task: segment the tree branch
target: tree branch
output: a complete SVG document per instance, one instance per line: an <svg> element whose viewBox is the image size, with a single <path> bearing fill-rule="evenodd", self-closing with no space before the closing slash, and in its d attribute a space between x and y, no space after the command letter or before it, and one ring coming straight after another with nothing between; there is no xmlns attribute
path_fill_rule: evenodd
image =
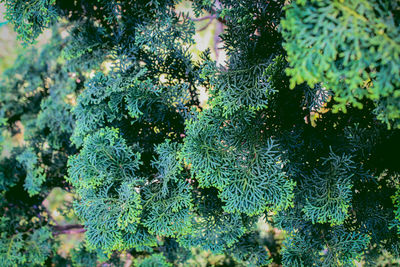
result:
<svg viewBox="0 0 400 267"><path fill-rule="evenodd" d="M63 234L75 234L82 233L86 231L82 225L78 224L73 224L71 225L58 225L53 227L53 235L55 236Z"/></svg>
<svg viewBox="0 0 400 267"><path fill-rule="evenodd" d="M210 24L211 24L215 17L211 17L213 18L210 18L206 25L201 28L196 31L198 32L205 30Z"/></svg>
<svg viewBox="0 0 400 267"><path fill-rule="evenodd" d="M215 13L214 15L211 15L198 18L191 18L192 21L202 21L208 19L212 20L216 18L216 17Z"/></svg>

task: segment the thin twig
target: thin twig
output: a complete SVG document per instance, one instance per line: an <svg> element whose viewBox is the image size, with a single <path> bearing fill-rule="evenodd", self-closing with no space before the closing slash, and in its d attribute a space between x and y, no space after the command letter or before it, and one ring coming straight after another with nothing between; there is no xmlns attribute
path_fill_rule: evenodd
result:
<svg viewBox="0 0 400 267"><path fill-rule="evenodd" d="M78 224L73 224L69 225L59 225L53 226L53 235L58 236L56 235L65 234L73 234L82 233L86 231L82 225Z"/></svg>
<svg viewBox="0 0 400 267"><path fill-rule="evenodd" d="M69 225L59 225L53 226L53 229L57 231L70 230L70 229L79 228L83 228L83 226L79 224L71 224Z"/></svg>
<svg viewBox="0 0 400 267"><path fill-rule="evenodd" d="M218 63L219 57L218 45L220 44L221 40L220 34L221 35L223 33L224 27L223 23L222 23L219 21L218 20L214 34L214 51L216 55L216 59Z"/></svg>
<svg viewBox="0 0 400 267"><path fill-rule="evenodd" d="M62 231L53 233L54 236L65 234L76 234L83 233L87 230L83 228L78 228L80 229L76 229L66 230Z"/></svg>
<svg viewBox="0 0 400 267"><path fill-rule="evenodd" d="M192 21L202 21L208 19L212 20L216 18L216 14L212 15L211 15L198 18L191 18Z"/></svg>
<svg viewBox="0 0 400 267"><path fill-rule="evenodd" d="M199 32L204 30L213 22L214 18L210 18L206 25L196 31Z"/></svg>

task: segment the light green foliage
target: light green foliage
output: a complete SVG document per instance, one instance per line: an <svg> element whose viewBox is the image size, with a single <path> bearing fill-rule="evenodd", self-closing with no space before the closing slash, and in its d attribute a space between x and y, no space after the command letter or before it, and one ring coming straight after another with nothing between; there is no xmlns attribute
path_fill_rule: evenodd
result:
<svg viewBox="0 0 400 267"><path fill-rule="evenodd" d="M325 87L333 91L335 102L334 111L341 110L345 112L350 104L359 108L363 107L360 99L367 98L375 101L376 105L375 111L378 119L396 128L400 127L400 92L400 76L398 70L400 62L400 32L399 19L391 11L399 8L397 1L365 0L349 1L331 0L321 1L309 0L311 1L295 1L286 7L286 17L282 22L282 32L285 39L284 47L288 54L289 67L286 72L291 76L291 87L306 82L312 87L321 81Z"/></svg>

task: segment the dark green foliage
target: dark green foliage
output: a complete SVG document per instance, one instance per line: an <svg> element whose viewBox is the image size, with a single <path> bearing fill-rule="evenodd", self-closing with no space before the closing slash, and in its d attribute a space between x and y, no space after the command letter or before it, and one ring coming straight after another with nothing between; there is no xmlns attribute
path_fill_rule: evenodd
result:
<svg viewBox="0 0 400 267"><path fill-rule="evenodd" d="M322 244L318 242L310 242L306 240L309 238L300 233L290 236L285 240L283 253L283 262L285 266L308 266L313 262L318 262L323 266L354 266L354 260L360 260L363 253L369 242L369 237L364 234L354 232L350 233L338 226L331 229L324 238L326 243Z"/></svg>
<svg viewBox="0 0 400 267"><path fill-rule="evenodd" d="M205 250L209 250L214 253L221 253L228 247L232 246L246 231L246 226L251 227L251 225L246 225L248 221L245 218L238 214L228 214L223 211L221 207L221 200L217 197L216 190L200 190L197 194L195 202L195 211L197 216L193 220L191 232L177 240L184 248L199 247Z"/></svg>
<svg viewBox="0 0 400 267"><path fill-rule="evenodd" d="M78 156L71 157L69 161L69 180L75 187L81 198L79 202L75 204L75 209L79 217L85 221L87 230L87 239L90 247L97 248L101 248L105 251L110 251L122 247L122 238L128 232L135 232L142 209L140 197L135 189L141 182L140 178L135 177L135 170L137 170L140 163L140 154L135 154L126 144L124 139L120 137L117 130L109 128L104 128L93 134L86 137L81 152Z"/></svg>
<svg viewBox="0 0 400 267"><path fill-rule="evenodd" d="M82 246L72 250L71 255L71 260L73 264L73 266L82 267L89 266L95 266L98 260L98 256L96 252L89 252Z"/></svg>
<svg viewBox="0 0 400 267"><path fill-rule="evenodd" d="M233 258L239 262L246 266L262 266L267 265L272 263L272 260L267 253L266 248L262 246L259 242L257 237L257 233L253 232L245 235L239 240L235 246L228 250L228 253L232 254Z"/></svg>
<svg viewBox="0 0 400 267"><path fill-rule="evenodd" d="M7 119L3 118L3 114L0 113L0 154L1 154L3 150L3 147L4 143L3 145L4 139L5 139L3 135L4 127L6 124L6 120Z"/></svg>
<svg viewBox="0 0 400 267"><path fill-rule="evenodd" d="M3 229L7 227L7 217L0 222L0 226L2 231L0 245L0 263L4 266L20 266L25 264L28 265L42 265L49 256L52 250L52 235L50 230L48 227L44 227L37 229L31 233L26 233L27 238L21 233L16 233L10 237L7 236Z"/></svg>
<svg viewBox="0 0 400 267"><path fill-rule="evenodd" d="M37 166L37 156L32 149L28 149L18 156L17 157L18 162L21 164L26 171L26 176L24 186L25 190L32 196L37 194L40 192L40 188L43 183L46 179L44 172L44 168Z"/></svg>
<svg viewBox="0 0 400 267"><path fill-rule="evenodd" d="M0 200L0 206L2 217L0 225L1 242L1 266L24 266L43 265L57 248L54 243L51 222L49 215L42 204L44 199L55 186L65 187L66 183L63 178L65 174L67 158L74 150L69 143L73 120L69 111L71 107L67 102L67 95L75 92L80 86L69 78L67 72L62 68L63 64L60 53L63 42L59 36L55 34L51 43L43 47L41 52L33 50L25 50L25 54L19 57L13 67L5 72L5 75L0 84L0 113L4 116L2 129L13 134L23 134L24 140L23 147L16 147L7 153L5 157L0 159ZM48 110L51 106L58 111L52 113Z"/></svg>
<svg viewBox="0 0 400 267"><path fill-rule="evenodd" d="M45 29L52 25L58 19L58 15L54 6L56 1L57 0L39 0L27 1L5 0L0 1L4 3L7 9L6 18L14 24L14 29L18 34L18 38L22 40L25 43L32 43L43 31Z"/></svg>
<svg viewBox="0 0 400 267"><path fill-rule="evenodd" d="M142 260L137 260L136 262L136 266L141 267L171 267L172 265L172 264L167 262L165 257L163 255L157 254L155 254Z"/></svg>
<svg viewBox="0 0 400 267"><path fill-rule="evenodd" d="M380 256L389 254L394 259L399 257L400 201L398 152L400 148L399 117L399 7L396 1L361 0L355 1L257 1L243 0L193 1L193 9L198 16L205 11L225 26L221 37L228 56L224 66L217 65L209 51L203 52L199 62L192 61L191 47L195 30L193 20L175 11L177 1L105 1L79 0L75 1L37 1L37 9L27 9L30 3L23 1L5 1L10 19L17 26L20 38L29 43L58 18L64 22L55 26L52 41L39 52L28 49L6 73L0 85L0 129L15 135L23 132L24 143L0 159L0 207L3 215L0 222L0 266L70 264L77 266L91 266L105 261L114 266L123 265L126 255L132 256L136 266L171 266L185 263L197 249L225 255L239 265L256 266L279 264L286 266L352 266L356 261L376 266ZM59 234L43 205L43 200L56 185L76 194L74 209L85 231L85 241L66 258L56 255L57 247L54 237ZM267 242L261 237L256 224L263 221L285 231L282 249L275 247L280 241ZM205 88L210 98L204 108L198 104L199 88Z"/></svg>
<svg viewBox="0 0 400 267"><path fill-rule="evenodd" d="M306 193L306 202L303 209L305 216L313 222L325 223L329 223L332 225L342 224L348 215L348 211L352 194L351 190L353 186L351 179L354 174L354 168L353 163L350 158L344 155L340 157L331 152L329 157L322 163L323 171L319 171L316 169L313 174L305 179L308 189Z"/></svg>
<svg viewBox="0 0 400 267"><path fill-rule="evenodd" d="M119 136L117 130L109 128L104 128L93 134L86 137L80 154L69 159L69 180L75 187L81 198L75 207L77 214L86 222L87 232L87 240L91 247L100 247L105 251L110 251L121 246L122 238L126 233L125 231L134 232L139 221L138 217L141 213L142 208L139 194L134 190L142 180L134 175L140 163L140 155L133 152L126 144L124 139Z"/></svg>
<svg viewBox="0 0 400 267"><path fill-rule="evenodd" d="M263 140L263 135L249 129L254 128L255 115L250 112L243 110L237 111L235 115L226 120L218 106L213 109L206 110L193 121L188 122L183 155L192 166L191 170L198 180L200 187L214 187L220 190L219 197L225 202L224 209L228 213L243 212L250 216L258 214L266 210L269 206L273 206L276 210L283 209L290 205L291 193L294 184L289 181L282 169L283 163L278 155L277 146L271 139Z"/></svg>
<svg viewBox="0 0 400 267"><path fill-rule="evenodd" d="M191 185L187 180L188 176L187 171L182 173L183 168L177 154L181 147L175 142L181 139L180 135L183 131L184 115L189 101L196 102L195 95L191 96L197 73L187 68L191 66L189 53L183 50L181 45L190 41L191 35L189 31L192 27L185 17L175 15L171 8L171 3L160 3L152 7L151 13L144 13L148 5L142 4L141 10L135 10L129 7L130 12L139 12L134 15L124 14L116 24L119 29L116 35L118 43L110 43L108 49L111 68L110 73L98 72L87 82L85 90L79 95L76 106L73 111L77 120L72 139L77 146L83 146L79 154L69 159L69 179L76 188L81 198L76 207L77 213L83 221L87 230L86 236L91 248L98 248L109 253L114 250L124 250L128 249L145 250L157 245L156 236L175 237L187 234L191 226L192 216L190 211L192 206ZM124 39L127 24L144 33ZM167 27L177 30L183 27L179 34L174 34L162 28ZM154 23L154 16L160 22ZM184 85L180 80L187 81Z"/></svg>

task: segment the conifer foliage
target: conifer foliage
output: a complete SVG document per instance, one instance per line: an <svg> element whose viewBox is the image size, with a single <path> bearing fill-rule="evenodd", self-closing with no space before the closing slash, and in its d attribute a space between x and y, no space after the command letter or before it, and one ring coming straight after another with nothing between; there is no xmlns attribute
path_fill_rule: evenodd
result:
<svg viewBox="0 0 400 267"><path fill-rule="evenodd" d="M362 0L351 1L297 0L290 1L232 0L195 0L191 2L195 16L207 15L225 26L221 38L227 57L225 64L218 65L208 49L195 61L192 53L195 31L194 18L176 11L177 0L121 0L36 1L3 0L7 9L6 14L24 44L34 43L39 34L49 27L53 33L50 42L39 51L28 48L4 74L0 84L0 128L4 135L23 135L23 142L0 158L0 266L66 265L91 266L107 261L111 266L122 266L130 260L136 266L177 266L194 259L192 254L198 249L227 256L237 266L351 266L357 262L377 265L382 257L400 258L400 196L398 151L400 142L399 122L400 50L400 7L396 1ZM44 207L44 200L55 186L75 194L73 209L85 232L85 242L69 252L67 257L57 254L60 245L56 236L66 234ZM283 231L284 241L278 247L262 239L258 225L264 221ZM201 107L198 97L200 88L205 88L210 99ZM8 139L0 135L0 150Z"/></svg>

